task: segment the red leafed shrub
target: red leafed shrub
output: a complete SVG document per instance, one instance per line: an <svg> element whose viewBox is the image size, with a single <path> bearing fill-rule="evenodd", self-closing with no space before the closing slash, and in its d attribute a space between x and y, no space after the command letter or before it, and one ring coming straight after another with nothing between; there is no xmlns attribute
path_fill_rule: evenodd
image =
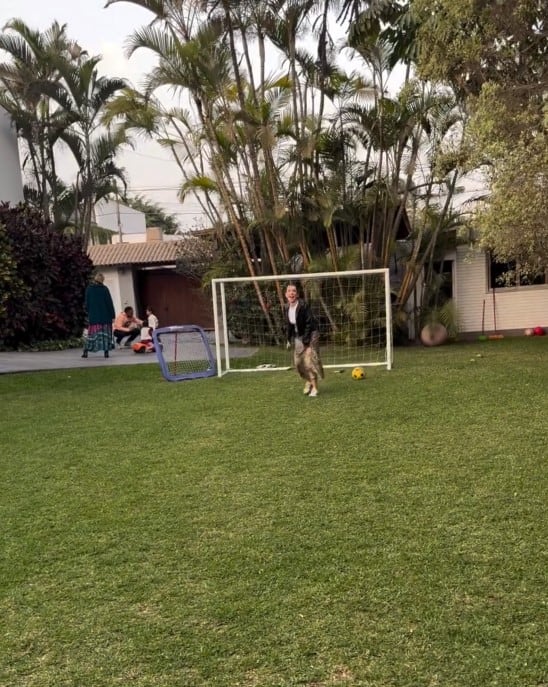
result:
<svg viewBox="0 0 548 687"><path fill-rule="evenodd" d="M22 205L11 207L6 203L0 203L0 342L5 347L11 348L52 340L64 340L81 335L85 320L84 303L84 293L92 271L92 264L83 249L80 238L59 233L46 223L40 213L33 209Z"/></svg>

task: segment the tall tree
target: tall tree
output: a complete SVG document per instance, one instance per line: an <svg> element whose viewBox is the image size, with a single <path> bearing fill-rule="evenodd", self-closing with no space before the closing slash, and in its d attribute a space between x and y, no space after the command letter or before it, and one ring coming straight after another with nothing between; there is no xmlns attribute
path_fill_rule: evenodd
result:
<svg viewBox="0 0 548 687"><path fill-rule="evenodd" d="M209 147L207 162L215 180L215 184L228 222L237 238L248 273L253 276L257 273L257 264L247 231L247 210L237 192L238 176L231 175L231 169L240 167L254 171L255 152L253 144L246 140L246 156L239 155L239 167L234 156L238 151L230 137L222 135L222 125L231 114L231 103L242 99L242 82L234 79L232 47L221 22L214 17L209 20L192 5L187 7L175 0L127 0L151 10L156 21L136 32L129 38L129 54L143 47L153 51L158 59L158 66L147 76L146 93L151 94L164 85L192 102L198 125L203 131ZM258 286L256 292L262 309L268 319L268 307ZM246 201L258 200L255 186L252 182L248 188L251 192ZM242 127L234 126L234 132L245 131L245 122ZM111 0L108 5L125 0ZM251 180L258 181L252 173Z"/></svg>
<svg viewBox="0 0 548 687"><path fill-rule="evenodd" d="M0 35L0 51L4 51L8 59L0 64L0 103L9 113L20 137L24 142L26 153L23 160L23 167L29 174L29 200L34 200L46 218L50 218L51 208L55 205L60 190L56 170L54 148L62 133L72 123L72 116L61 108L55 105L43 88L44 84L55 83L59 78L58 61L70 60L73 43L68 39L65 26L55 22L43 32L32 29L21 20L15 19L7 23Z"/></svg>
<svg viewBox="0 0 548 687"><path fill-rule="evenodd" d="M471 115L468 131L468 166L482 168L490 185L490 197L483 203L476 222L483 233L483 244L504 260L510 259L513 244L516 256L525 270L543 272L548 268L547 254L544 249L546 209L544 200L546 187L546 142L547 138L546 97L548 90L548 20L545 3L534 0L492 0L481 2L447 1L415 0L413 8L420 23L418 35L420 43L418 70L425 78L443 80L451 84Z"/></svg>
<svg viewBox="0 0 548 687"><path fill-rule="evenodd" d="M548 53L548 28L545 2L537 0L483 0L479 3L466 0L413 0L413 14L418 24L418 71L425 79L450 83L460 96L478 96L486 83L504 83L508 91L505 96L508 101L516 99L521 100L545 94L548 87L546 68Z"/></svg>
<svg viewBox="0 0 548 687"><path fill-rule="evenodd" d="M92 224L93 206L97 200L114 190L113 179L124 179L123 172L115 162L115 155L126 140L123 135L113 135L104 129L101 122L105 107L118 91L127 86L124 80L97 76L97 67L101 57L90 57L75 42L68 39L65 27L55 22L44 32L32 29L20 20L11 20L0 35L0 47L8 56L8 60L0 64L0 104L9 112L26 147L23 165L30 178L26 188L27 200L41 209L46 219L51 219L56 227L62 229L68 224L74 224L84 243L88 242ZM71 190L58 178L56 168L56 150L61 141L66 144L73 154L78 168L77 178Z"/></svg>
<svg viewBox="0 0 548 687"><path fill-rule="evenodd" d="M128 142L122 131L114 134L104 130L102 119L106 106L127 84L123 79L103 77L98 77L97 66L102 58L98 56L88 57L85 53L81 53L76 61L69 61L60 58L56 63L60 77L58 81L44 84L43 89L72 119L72 124L59 135L70 149L78 165L78 172L75 184L75 224L85 246L89 240L93 218L93 208L97 200L115 190L115 179L125 182L123 170L115 163L115 157L121 146Z"/></svg>
<svg viewBox="0 0 548 687"><path fill-rule="evenodd" d="M325 0L270 0L259 5L251 0L208 0L199 4L162 0L112 0L108 3L131 1L152 11L155 20L129 37L129 52L149 48L159 60L148 76L144 94L126 90L109 107L109 121L124 117L124 126L152 134L171 150L183 173L182 195L197 193L230 248L237 242L247 274L278 273L297 263L305 270L322 264L326 270L350 266L387 266L393 263L397 231L410 208L419 203L428 206L430 197L442 187L452 197L462 166L439 173L433 169L450 127L454 101L440 90L411 82L397 97L387 93L387 81L395 64L402 58L411 64L416 48L416 26L411 20L409 3L383 2L360 3L359 30L351 32L354 62L360 70L348 75L337 65L335 45L329 34L333 16L344 4ZM432 233L426 225L413 247L412 264L400 291L401 300L410 294L425 264L429 264L449 213L450 200ZM168 108L158 103L158 89L169 87L186 107ZM266 51L282 59L282 73L266 75ZM391 34L387 32L386 20L399 22ZM265 303L257 285L257 295L266 317Z"/></svg>

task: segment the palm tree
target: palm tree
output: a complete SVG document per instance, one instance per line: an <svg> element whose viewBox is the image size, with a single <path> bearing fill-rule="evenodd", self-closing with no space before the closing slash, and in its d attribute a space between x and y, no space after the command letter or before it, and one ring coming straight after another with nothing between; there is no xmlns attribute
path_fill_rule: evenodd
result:
<svg viewBox="0 0 548 687"><path fill-rule="evenodd" d="M198 13L191 8L188 14L182 4L173 0L128 0L134 4L147 7L155 16L154 22L134 33L128 41L130 55L141 47L151 50L158 56L158 64L149 74L145 84L146 96L153 95L158 88L167 86L184 97L190 97L201 130L207 143L207 163L215 180L215 188L220 197L227 224L236 236L249 274L256 275L258 263L254 256L253 246L247 231L249 218L247 204L250 198L257 202L259 196L251 190L250 197L242 200L238 190L238 176L231 173L242 165L247 167L252 175L256 172L253 144L246 140L248 156L241 154L234 145L233 134L241 139L246 126L230 128L228 136L223 134L223 125L227 116L234 123L232 108L239 96L233 97L235 80L232 66L231 47L225 37L223 25L216 18L198 20ZM267 304L257 284L256 291L262 310L269 320ZM241 82L237 88L244 89ZM109 4L121 0L112 0Z"/></svg>
<svg viewBox="0 0 548 687"><path fill-rule="evenodd" d="M24 168L30 169L32 182L27 188L27 199L40 207L46 219L51 219L60 230L72 221L76 222L78 232L85 243L90 239L93 203L113 189L112 180L116 178L123 180L123 172L115 163L114 158L121 145L126 141L125 137L104 132L101 123L104 108L117 92L127 85L123 80L98 77L96 68L101 57L89 57L75 42L68 39L65 27L55 22L44 32L33 30L20 20L11 20L0 35L0 48L9 55L10 60L0 64L0 103L10 114L20 136L25 142L27 153L23 161ZM72 195L74 205L71 217L67 216L67 189L57 176L55 150L61 140L72 152L79 168Z"/></svg>
<svg viewBox="0 0 548 687"><path fill-rule="evenodd" d="M416 60L418 52L418 22L409 0L343 0L340 19L349 19L349 44L366 41L371 43L382 42L388 45L390 49L390 58L389 65L392 69L399 63L407 65L406 81L410 78L410 67Z"/></svg>
<svg viewBox="0 0 548 687"><path fill-rule="evenodd" d="M73 43L68 39L65 26L55 22L44 32L33 30L21 20L15 19L7 24L0 36L0 47L9 57L8 61L0 63L0 103L9 113L19 135L25 142L26 154L23 160L23 168L30 169L33 183L29 188L28 200L37 202L47 220L50 216L51 210L55 206L60 189L55 164L54 148L61 134L72 121L71 115L54 104L43 89L43 85L59 79L58 62L64 59L71 60L70 53Z"/></svg>
<svg viewBox="0 0 548 687"><path fill-rule="evenodd" d="M108 3L129 1L152 10L155 21L129 37L129 53L142 48L153 50L159 61L148 77L143 95L127 91L109 106L111 119L124 115L126 128L139 128L155 136L171 150L182 171L181 198L188 193L198 194L219 232L237 241L248 274L253 277L262 271L273 274L289 265L292 254L298 253L304 270L323 258L334 270L359 258L361 267L388 266L393 261L397 229L428 180L430 195L443 178L421 168L423 161L434 164L435 154L428 158L426 145L439 151L443 140L442 114L451 112L445 94L409 83L398 96L389 96L386 82L397 59L412 59L412 40L405 44L404 35L388 33L384 21L390 16L402 21L408 5L384 0L340 4L329 0L269 0L259 4L250 0L207 0L189 5L172 0L112 0ZM360 55L370 78L355 74L346 75L336 66L327 17L342 6L357 12L360 23L351 34L354 55ZM417 268L431 260L435 243L418 241L400 293L402 298L416 282ZM265 55L268 44L285 58L283 74L266 76ZM158 103L156 92L162 86L170 88L191 107L165 108ZM256 65L252 59L255 46L260 57ZM303 47L305 37L316 50ZM257 295L262 307L264 303L257 285ZM442 228L428 235L439 237Z"/></svg>
<svg viewBox="0 0 548 687"><path fill-rule="evenodd" d="M43 91L63 109L71 118L71 124L60 133L60 137L69 147L78 165L78 172L75 184L75 224L85 246L89 240L93 216L93 207L97 201L115 190L114 180L118 179L124 182L124 171L117 166L114 159L121 146L128 142L123 132L113 134L104 130L102 119L106 107L120 91L128 86L123 79L103 77L98 76L97 65L101 59L99 56L89 57L81 52L76 61L70 61L60 58L56 62L59 78L57 82L43 84Z"/></svg>

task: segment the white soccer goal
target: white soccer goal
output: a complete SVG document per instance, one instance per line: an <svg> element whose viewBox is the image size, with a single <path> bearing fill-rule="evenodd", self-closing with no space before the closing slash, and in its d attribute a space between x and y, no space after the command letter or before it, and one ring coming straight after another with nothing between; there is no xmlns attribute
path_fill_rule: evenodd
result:
<svg viewBox="0 0 548 687"><path fill-rule="evenodd" d="M220 377L230 371L258 371L287 369L293 365L292 352L287 350L283 308L285 289L288 283L295 284L312 309L319 326L321 355L324 368L341 368L359 366L384 366L391 370L393 350L389 269L292 274L267 276L212 279L213 308L215 321L217 372Z"/></svg>

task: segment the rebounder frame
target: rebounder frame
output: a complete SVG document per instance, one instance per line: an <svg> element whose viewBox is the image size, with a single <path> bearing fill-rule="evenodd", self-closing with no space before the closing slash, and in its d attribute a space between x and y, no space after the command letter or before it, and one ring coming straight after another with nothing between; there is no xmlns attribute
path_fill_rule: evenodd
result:
<svg viewBox="0 0 548 687"><path fill-rule="evenodd" d="M153 331L152 336L156 353L164 378L169 381L182 381L217 376L217 364L206 334L204 330L197 325L180 325L157 328ZM163 354L163 345L161 339L162 335L169 334L173 334L176 338L178 334L188 334L191 333L196 333L200 335L205 353L204 359L207 360L208 366L206 370L189 372L174 373L170 370L169 365Z"/></svg>

